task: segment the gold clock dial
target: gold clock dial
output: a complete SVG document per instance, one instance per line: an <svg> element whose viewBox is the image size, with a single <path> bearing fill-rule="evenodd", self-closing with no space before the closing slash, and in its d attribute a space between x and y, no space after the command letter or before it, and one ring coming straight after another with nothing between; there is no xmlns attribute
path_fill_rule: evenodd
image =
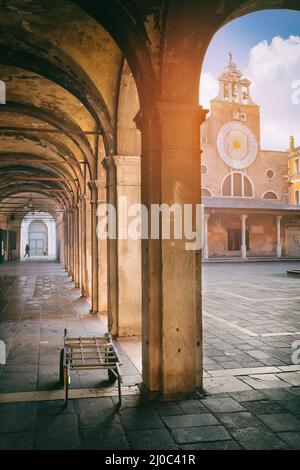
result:
<svg viewBox="0 0 300 470"><path fill-rule="evenodd" d="M249 167L255 160L258 153L258 144L254 135L250 128L242 123L240 122L232 121L223 125L218 134L217 139L217 147L219 154L222 159L229 167L240 170Z"/></svg>
<svg viewBox="0 0 300 470"><path fill-rule="evenodd" d="M228 155L232 158L238 160L243 160L247 156L248 152L248 140L246 135L242 131L238 130L231 130L225 137L225 148Z"/></svg>

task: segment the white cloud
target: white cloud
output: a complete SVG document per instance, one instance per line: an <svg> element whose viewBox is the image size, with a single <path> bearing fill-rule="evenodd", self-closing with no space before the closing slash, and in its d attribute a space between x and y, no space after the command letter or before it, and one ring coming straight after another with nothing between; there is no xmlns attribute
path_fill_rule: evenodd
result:
<svg viewBox="0 0 300 470"><path fill-rule="evenodd" d="M300 144L300 121L299 117L300 109L300 105L293 104L292 97L294 91L293 86L294 81L300 79L300 36L291 36L287 39L277 36L276 35L269 44L266 40L258 44L249 51L249 63L245 73L253 83L252 90L252 95L255 102L261 106L261 139L262 147L272 149L284 150L288 148L290 135L295 135L296 141Z"/></svg>
<svg viewBox="0 0 300 470"><path fill-rule="evenodd" d="M214 98L218 95L219 86L219 82L213 74L209 72L204 72L201 74L200 89L200 102L202 106L206 109L209 109L210 105L210 100Z"/></svg>
<svg viewBox="0 0 300 470"><path fill-rule="evenodd" d="M261 142L262 148L278 150L285 150L289 147L289 135L295 135L296 145L300 145L300 104L296 105L292 103L293 87L293 82L300 79L300 36L291 36L286 39L276 35L270 43L263 41L259 43L250 50L248 64L245 70L240 70L252 81L251 92L253 101L261 106ZM210 99L214 98L217 93L215 86L218 82L210 73L203 73L201 77L201 104L207 107Z"/></svg>
<svg viewBox="0 0 300 470"><path fill-rule="evenodd" d="M250 50L248 71L250 75L257 79L273 80L273 81L289 76L289 77L294 76L294 73L299 71L300 57L300 36L290 36L287 40L279 36L275 36L272 40L270 44L266 41L262 41Z"/></svg>

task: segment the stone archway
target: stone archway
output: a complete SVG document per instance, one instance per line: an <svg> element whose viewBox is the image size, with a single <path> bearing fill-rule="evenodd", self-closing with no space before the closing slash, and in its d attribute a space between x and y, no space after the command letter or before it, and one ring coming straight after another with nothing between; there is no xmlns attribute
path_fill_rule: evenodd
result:
<svg viewBox="0 0 300 470"><path fill-rule="evenodd" d="M28 228L28 242L30 248L30 252L31 256L42 257L48 255L48 232L47 227L44 222L39 220L36 220L31 222Z"/></svg>
<svg viewBox="0 0 300 470"><path fill-rule="evenodd" d="M20 251L21 259L24 259L25 249L26 245L28 244L30 248L30 257L35 258L56 259L57 255L57 232L55 220L50 214L44 213L29 213L23 220L21 226Z"/></svg>

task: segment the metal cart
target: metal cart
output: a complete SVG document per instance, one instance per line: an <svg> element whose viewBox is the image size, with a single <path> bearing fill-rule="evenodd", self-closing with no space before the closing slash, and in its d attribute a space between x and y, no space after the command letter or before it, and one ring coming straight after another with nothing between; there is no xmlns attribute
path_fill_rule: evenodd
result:
<svg viewBox="0 0 300 470"><path fill-rule="evenodd" d="M118 385L119 407L122 403L121 390L122 377L120 369L121 363L115 348L113 344L111 336L108 334L102 337L67 337L67 328L64 331L64 347L61 351L60 360L60 384L64 386L65 396L65 406L67 406L68 400L68 394L70 382L70 374L72 370L107 370L109 379L111 383L118 381Z"/></svg>

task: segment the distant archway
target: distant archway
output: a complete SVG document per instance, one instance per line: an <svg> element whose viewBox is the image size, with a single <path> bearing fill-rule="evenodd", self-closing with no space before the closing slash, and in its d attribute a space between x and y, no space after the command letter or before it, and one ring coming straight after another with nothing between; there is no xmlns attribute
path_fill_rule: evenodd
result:
<svg viewBox="0 0 300 470"><path fill-rule="evenodd" d="M50 214L41 212L35 212L29 214L23 219L21 227L21 258L24 258L26 244L28 244L30 248L30 257L46 258L51 259L57 259L56 222Z"/></svg>
<svg viewBox="0 0 300 470"><path fill-rule="evenodd" d="M36 220L31 222L28 228L28 238L30 250L30 256L38 256L40 257L48 255L48 232L47 227L43 221Z"/></svg>

